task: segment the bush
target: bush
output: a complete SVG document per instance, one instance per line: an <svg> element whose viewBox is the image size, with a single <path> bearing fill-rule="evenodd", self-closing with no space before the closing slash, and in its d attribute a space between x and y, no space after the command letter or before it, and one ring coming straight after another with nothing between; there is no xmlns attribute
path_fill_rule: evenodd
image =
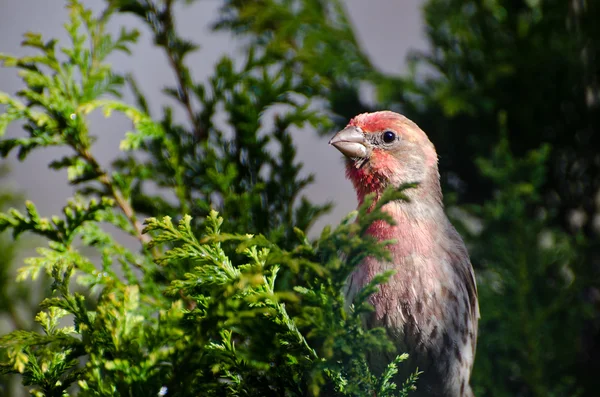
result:
<svg viewBox="0 0 600 397"><path fill-rule="evenodd" d="M261 47L251 45L242 66L225 57L216 65L214 76L205 84L192 81L184 60L196 46L179 38L172 15L172 2L108 2L106 9L97 16L74 0L68 2L71 17L65 27L73 44L66 46L27 32L23 45L37 51L26 57L0 56L5 66L18 68L26 87L15 96L0 94L5 110L0 117L0 132L16 120L24 123L25 137L0 140L0 153L5 157L14 150L21 161L33 150L55 145L70 148L70 154L49 164L52 168L66 171L77 192L59 216L43 217L32 202L27 202L25 212L14 209L0 215L0 230L11 230L15 238L25 233L41 236L49 242L19 268L18 279L25 282L47 272L53 283L41 303L34 330L18 329L0 338L3 360L0 369L4 374L18 374L34 396L255 395L404 395L415 386L416 374L398 388L391 380L406 355L398 356L379 377L372 374L365 363L366 352L392 348L382 329L363 330L360 315L371 308L364 301L377 284L370 285L347 312L340 287L353 267L366 256L386 257L385 245L360 236L374 219L388 219L378 211L367 212L369 202L334 230L326 229L311 243L304 233L330 205L315 205L299 195L312 178L301 179L290 132L294 126L330 126L327 115L310 107L311 99L300 79ZM139 33L124 27L116 38L105 32L105 25L116 12L134 12L148 20L157 45L163 48L177 75L177 86L164 90L186 109L191 128L176 124L168 107L160 121L153 120L133 77L116 75L106 61L115 50L129 52ZM110 169L103 169L93 155L88 114L100 110L107 116L116 111L131 119L134 130L125 134L121 147L123 153ZM113 226L140 241L140 249L131 249L105 230L105 224ZM137 96L137 106L125 103L120 98L127 81ZM218 109L223 109L232 137L213 121ZM403 197L402 192L390 191L378 204ZM271 127L261 117L266 110L276 113ZM159 185L159 194L146 194L150 182ZM175 192L176 201L166 200L164 192ZM278 152L267 151L270 142L278 144ZM383 283L389 274L376 280Z"/></svg>

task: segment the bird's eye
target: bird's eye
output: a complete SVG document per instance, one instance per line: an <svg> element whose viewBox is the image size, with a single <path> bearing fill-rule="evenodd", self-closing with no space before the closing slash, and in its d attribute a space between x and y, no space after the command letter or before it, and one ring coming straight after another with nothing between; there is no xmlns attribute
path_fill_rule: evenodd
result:
<svg viewBox="0 0 600 397"><path fill-rule="evenodd" d="M383 134L383 140L385 143L389 143L393 142L396 138L396 134L392 131L385 131Z"/></svg>

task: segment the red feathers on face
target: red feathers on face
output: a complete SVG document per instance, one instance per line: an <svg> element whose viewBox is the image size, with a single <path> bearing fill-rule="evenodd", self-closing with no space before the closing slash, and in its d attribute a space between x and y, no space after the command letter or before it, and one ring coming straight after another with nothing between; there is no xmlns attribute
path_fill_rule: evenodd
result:
<svg viewBox="0 0 600 397"><path fill-rule="evenodd" d="M375 149L371 154L368 167L355 167L350 160L346 167L346 177L351 180L357 193L359 204L362 204L366 195L370 193L382 192L387 185L386 176L391 175L394 169L396 169L399 165L398 161L393 156L386 152Z"/></svg>
<svg viewBox="0 0 600 397"><path fill-rule="evenodd" d="M360 128L365 134L374 134L379 133L388 129L392 129L401 135L402 139L413 142L417 142L430 147L435 155L435 150L432 145L427 136L414 122L404 116L394 112L388 111L382 111L371 113L365 113L358 115L351 119L348 125Z"/></svg>

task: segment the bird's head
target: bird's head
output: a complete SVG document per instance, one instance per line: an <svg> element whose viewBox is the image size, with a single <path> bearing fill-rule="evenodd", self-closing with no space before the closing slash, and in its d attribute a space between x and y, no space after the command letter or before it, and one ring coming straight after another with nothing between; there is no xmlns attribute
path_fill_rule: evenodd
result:
<svg viewBox="0 0 600 397"><path fill-rule="evenodd" d="M353 118L346 127L335 135L329 143L347 157L346 174L353 184L357 193L359 201L363 201L365 195L373 192L379 193L389 186L398 187L405 183L417 182L421 185L433 183L439 187L439 175L437 165L437 155L434 147L424 132L413 122L404 116L390 111L377 112L361 114Z"/></svg>

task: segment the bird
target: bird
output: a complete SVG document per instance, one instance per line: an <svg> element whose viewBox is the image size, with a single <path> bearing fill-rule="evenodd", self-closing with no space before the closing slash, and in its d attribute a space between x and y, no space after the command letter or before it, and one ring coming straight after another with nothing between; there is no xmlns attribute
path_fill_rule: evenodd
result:
<svg viewBox="0 0 600 397"><path fill-rule="evenodd" d="M415 183L415 187L404 191L408 199L388 202L381 209L395 221L393 225L383 220L373 222L365 232L379 241L394 240L389 247L391 261L368 257L356 266L348 277L343 291L347 302L352 302L354 298L377 274L390 270L396 271L387 282L380 285L368 300L374 310L363 319L367 328L383 327L397 350L393 353L378 352L369 355L368 362L374 373L381 373L398 353L407 352L409 359L402 363L396 381L401 381L416 370L421 371L413 397L472 397L470 377L475 357L479 311L476 280L467 249L462 239L445 214L436 149L426 134L413 121L402 115L389 110L356 115L347 126L333 136L329 143L343 154L346 160L346 175L353 185L360 207L368 194L375 193L375 203L387 187L399 188L405 183Z"/></svg>

